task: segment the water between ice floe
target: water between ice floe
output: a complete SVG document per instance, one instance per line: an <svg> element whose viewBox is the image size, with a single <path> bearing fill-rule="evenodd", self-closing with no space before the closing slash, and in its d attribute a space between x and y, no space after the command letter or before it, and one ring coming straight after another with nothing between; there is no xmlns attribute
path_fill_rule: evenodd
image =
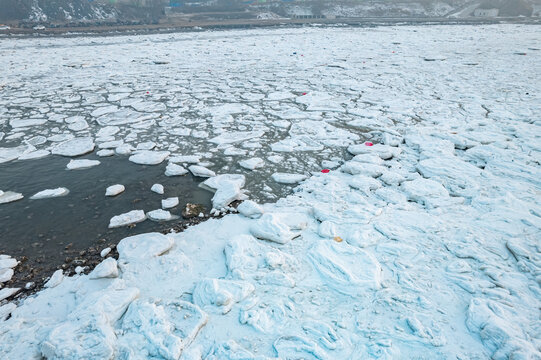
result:
<svg viewBox="0 0 541 360"><path fill-rule="evenodd" d="M19 258L24 255L30 259L41 259L50 266L61 266L66 256L65 247L72 242L71 250L82 250L105 243L115 243L124 237L144 232L163 230L174 223L159 223L148 220L137 224L134 228L127 227L108 229L109 220L114 216L136 209L140 209L146 212L161 208L161 200L168 197L179 197L181 203L170 212L178 216L186 203L200 203L210 210L212 193L199 187L199 183L204 180L191 175L168 177L164 175L166 163L155 166L144 166L133 164L124 157L99 158L101 164L91 168L79 170L66 170L69 158L50 156L42 159L12 162L0 165L0 188L21 193L25 196L22 200L0 206L0 252ZM45 189L52 189L65 186L70 191L67 196L36 200L29 199L32 195ZM116 197L105 197L105 191L107 187L116 184L123 184L127 190ZM154 183L164 184L165 192L162 196L149 190ZM98 159L94 156L85 156L84 159Z"/></svg>

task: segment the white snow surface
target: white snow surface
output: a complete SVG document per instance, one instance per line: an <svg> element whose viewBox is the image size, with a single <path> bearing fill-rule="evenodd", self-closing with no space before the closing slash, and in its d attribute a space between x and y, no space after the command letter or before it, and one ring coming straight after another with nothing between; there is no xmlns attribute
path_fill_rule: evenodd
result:
<svg viewBox="0 0 541 360"><path fill-rule="evenodd" d="M0 330L0 358L57 358L278 359L540 359L541 339L539 330L541 209L540 55L536 49L541 30L533 25L494 25L490 26L400 26L394 27L269 29L84 39L7 39L0 44L11 56L0 58L6 86L0 90L0 113L11 104L23 104L37 113L27 115L18 105L9 118L35 119L39 109L59 126L56 132L41 124L16 129L6 128L10 148L42 131L49 140L92 136L107 126L118 126L119 132L103 133L98 143L122 139L130 152L136 142L155 141L160 151L200 153L212 170L223 174L237 171L237 160L217 162L232 146L246 152L244 158L281 156L285 159L258 169L260 190L273 185L272 173L312 174L288 196L245 212L207 221L177 234L140 234L120 241L116 276L110 259L99 271L114 277L52 276L56 285L0 310ZM88 128L74 132L31 94L47 90L82 94L81 109L96 112ZM153 57L167 56L171 62L182 59L174 69L146 65L148 59L137 48L152 43ZM68 61L92 66L78 68L66 67L56 42L69 49L75 43L84 50L75 51ZM121 79L123 97L111 104L102 89L116 90ZM25 150L2 150L0 160L16 160ZM324 159L342 165L327 174L319 171ZM27 80L44 74L56 79L31 85ZM23 62L40 57L48 60L23 69ZM64 85L76 72L83 77L68 89ZM141 91L140 74L145 75L150 94ZM59 102L64 113L78 104ZM356 158L342 162L347 148ZM18 290L2 288L0 298ZM59 145L32 145L40 150ZM113 49L119 62L109 61Z"/></svg>

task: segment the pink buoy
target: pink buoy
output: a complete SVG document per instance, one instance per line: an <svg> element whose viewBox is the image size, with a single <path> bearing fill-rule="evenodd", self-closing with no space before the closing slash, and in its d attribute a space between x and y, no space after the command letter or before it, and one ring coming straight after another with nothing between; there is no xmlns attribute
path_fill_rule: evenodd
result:
<svg viewBox="0 0 541 360"><path fill-rule="evenodd" d="M375 145L371 142L365 142L365 146L372 146Z"/></svg>
<svg viewBox="0 0 541 360"><path fill-rule="evenodd" d="M321 172L324 173L328 173L331 171L328 169L322 169Z"/></svg>

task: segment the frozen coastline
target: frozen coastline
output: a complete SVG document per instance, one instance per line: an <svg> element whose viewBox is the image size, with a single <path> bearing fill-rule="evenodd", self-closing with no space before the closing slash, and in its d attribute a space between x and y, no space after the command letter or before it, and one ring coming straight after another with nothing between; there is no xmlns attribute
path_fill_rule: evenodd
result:
<svg viewBox="0 0 541 360"><path fill-rule="evenodd" d="M161 235L153 232L123 239L118 246L119 260L108 257L89 275L66 277L57 272L51 279L48 288L20 303L0 306L0 355L4 358L48 358L184 359L369 359L424 358L494 359L541 359L539 308L541 304L541 127L538 70L541 65L539 50L525 50L529 55L517 55L515 52L531 47L540 30L521 26L381 29L356 34L341 29L331 35L311 28L306 33L296 30L295 45L310 39L310 48L293 56L293 46L283 50L309 80L294 95L290 87L258 96L242 91L239 96L250 99L255 104L213 107L213 115L207 122L210 147L250 161L229 177L229 184L219 198L224 204L245 184L240 180L240 171L249 179L249 170L260 176L252 182L259 203L274 199L272 190L265 187L276 172L279 180L293 182L293 175L301 176L291 195L259 206L247 201L239 208L240 214L211 219L178 234ZM174 121L160 120L164 145L139 145L156 135L152 130L157 125L150 120L127 116L123 125L107 115L105 106L92 116L116 124L102 127L102 149L127 150L145 164L167 159L175 165L173 154L192 156L177 162L207 176L213 185L212 172L223 175L238 169L230 163L219 165L206 150L208 146L199 144L196 159L183 148L190 140L184 134L197 135L198 129L182 129ZM336 36L342 47L323 61L311 57ZM94 136L90 129L78 136L74 146L56 146L51 151L89 150L88 140L82 135ZM11 124L12 134L37 137L32 129L39 121ZM437 49L409 38L419 31L448 47ZM277 117L256 122L258 105ZM448 40L450 33L458 37L481 37L463 45ZM280 31L254 31L261 39L287 35ZM332 84L332 77L318 68L322 64L342 75ZM345 46L367 41L362 56ZM171 133L187 142L178 148L171 147ZM279 140L264 134L287 133ZM293 76L285 63L282 77ZM332 147L347 149L348 159ZM134 102L140 111L152 109ZM14 152L5 151L3 157L12 158ZM485 35L474 34L474 29L482 29ZM262 159L269 166L258 169ZM122 132L125 142L114 137Z"/></svg>

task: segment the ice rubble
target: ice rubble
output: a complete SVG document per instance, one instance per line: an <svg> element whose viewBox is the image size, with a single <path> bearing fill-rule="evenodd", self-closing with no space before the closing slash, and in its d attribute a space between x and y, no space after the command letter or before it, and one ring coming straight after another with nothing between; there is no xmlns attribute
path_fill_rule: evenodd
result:
<svg viewBox="0 0 541 360"><path fill-rule="evenodd" d="M541 358L538 326L539 292L540 185L539 104L531 94L538 93L539 83L528 78L539 66L539 56L513 60L502 48L533 45L539 36L537 29L500 24L492 27L398 27L366 29L300 29L254 30L266 51L250 46L255 38L236 31L234 40L212 32L190 38L172 34L154 47L159 53L179 39L188 44L183 52L186 78L172 86L170 73L155 81L166 90L139 100L139 91L123 88L116 100L99 86L117 88L96 74L96 87L81 83L82 101L99 118L77 133L76 140L97 126L108 126L95 140L98 144L114 141L116 153L130 154L151 137L161 151L171 151L169 162L204 166L208 188L225 190L216 200L237 198L247 180L239 174L213 176L207 167L223 174L231 171L230 162L220 168L199 161L214 162L213 154L269 159L267 166L257 170L267 182L275 172L314 174L296 187L293 194L273 204L242 203L238 214L208 221L178 234L143 234L121 240L118 261L105 259L95 275L53 276L55 285L21 302L0 306L0 329L0 355L4 358L154 357L187 359L282 358L286 359L443 358ZM71 141L62 118L51 115L49 120L58 124L59 130L46 135L48 141ZM11 142L29 138L45 125L10 131ZM303 49L304 56L267 57L268 46L278 43L285 54ZM126 63L135 68L129 76L146 69L132 62L131 45L124 42ZM14 151L0 150L0 159L19 159L30 148ZM177 151L186 149L200 155L197 159L175 159ZM0 107L13 100L32 102L12 95L19 88L0 100ZM446 58L446 62L424 62L423 57ZM161 113L153 100L166 104L168 112ZM212 60L227 55L226 68ZM19 290L1 289L0 298ZM200 50L220 55L200 58ZM334 171L320 174L319 163ZM277 36L288 36L288 42L276 42ZM27 77L43 68L25 70ZM507 67L510 61L519 61L521 66ZM328 67L340 60L346 66ZM235 78L245 72L250 80ZM150 143L136 151L149 151ZM354 159L343 155L346 147ZM299 97L299 88L310 95ZM130 37L137 44L146 40Z"/></svg>

